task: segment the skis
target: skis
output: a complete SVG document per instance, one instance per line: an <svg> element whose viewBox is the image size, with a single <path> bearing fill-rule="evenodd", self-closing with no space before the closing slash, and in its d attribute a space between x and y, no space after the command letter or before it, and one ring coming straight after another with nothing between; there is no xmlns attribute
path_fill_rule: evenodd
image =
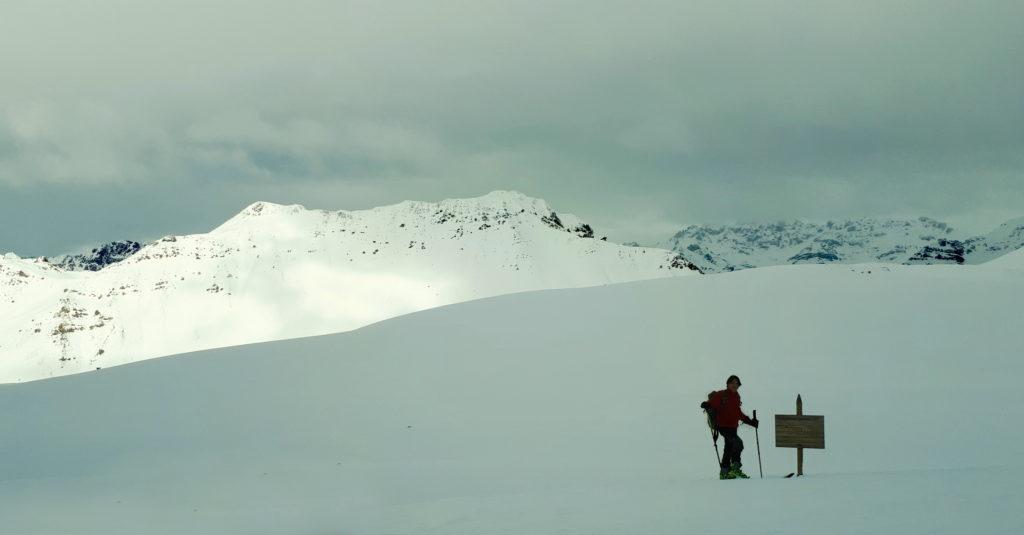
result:
<svg viewBox="0 0 1024 535"><path fill-rule="evenodd" d="M777 478L782 479L793 478L795 475L795 473L791 473L784 476L775 476L769 475L767 479L773 479ZM741 479L742 478L734 477L720 477L720 479L725 480L737 479Z"/></svg>

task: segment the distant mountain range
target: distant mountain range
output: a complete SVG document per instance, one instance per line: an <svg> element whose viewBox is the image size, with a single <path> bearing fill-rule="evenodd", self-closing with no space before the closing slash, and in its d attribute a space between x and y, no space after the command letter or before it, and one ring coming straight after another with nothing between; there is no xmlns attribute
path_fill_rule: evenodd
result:
<svg viewBox="0 0 1024 535"><path fill-rule="evenodd" d="M514 192L498 191L478 198L446 200L438 203L412 202L360 211L329 211L257 202L207 234L168 236L151 243L115 242L85 255L23 260L12 253L0 256L0 382L15 382L84 371L153 357L219 347L345 331L405 313L473 299L531 290L588 286L697 273L698 269L677 253L659 249L626 247L595 237L592 227L570 214L557 213L543 201Z"/></svg>
<svg viewBox="0 0 1024 535"><path fill-rule="evenodd" d="M546 202L514 192L498 191L476 198L447 200L436 203L410 201L361 211L327 211L257 201L209 233L167 237L145 244L129 241L112 242L85 254L23 260L13 253L0 256L0 382L15 382L84 371L153 357L219 347L345 331L405 313L478 298L531 290L590 286L688 274L725 272L770 265L812 263L979 264L1024 247L1024 218L1012 219L984 236L961 236L951 226L933 219L858 219L820 224L799 221L726 226L690 225L656 247L614 244L596 236L593 228L573 215L556 213Z"/></svg>
<svg viewBox="0 0 1024 535"><path fill-rule="evenodd" d="M707 273L723 272L772 265L810 263L847 263L880 262L903 264L979 264L1021 248L1024 244L1024 217L1010 220L989 233L981 236L963 236L945 223L925 217L914 219L856 219L818 224L798 221L721 226L693 225L685 227L669 239L657 246L676 251Z"/></svg>
<svg viewBox="0 0 1024 535"><path fill-rule="evenodd" d="M960 236L946 223L925 217L914 219L876 219L868 218L828 222L821 224L802 222L747 223L729 226L693 225L685 227L668 240L651 246L674 251L705 273L732 271L770 265L809 263L847 263L880 262L906 264L980 264L1024 247L1024 217L1007 221L988 234L975 236ZM97 271L129 257L143 248L137 241L111 241L88 253L47 258L50 264L72 271ZM579 223L578 227L565 229L587 238L595 237L589 224ZM643 247L640 243L633 241L622 244L631 247ZM556 226L560 223L555 215L546 217Z"/></svg>

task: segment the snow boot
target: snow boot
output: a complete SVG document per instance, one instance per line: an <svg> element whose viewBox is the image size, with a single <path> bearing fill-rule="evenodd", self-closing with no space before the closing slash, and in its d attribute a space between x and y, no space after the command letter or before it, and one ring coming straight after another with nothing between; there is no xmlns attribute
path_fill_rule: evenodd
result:
<svg viewBox="0 0 1024 535"><path fill-rule="evenodd" d="M747 479L750 477L744 473L741 468L741 464L735 464L730 467L729 474L734 478Z"/></svg>
<svg viewBox="0 0 1024 535"><path fill-rule="evenodd" d="M720 480L735 479L736 477L732 472L731 470L723 468L720 472Z"/></svg>

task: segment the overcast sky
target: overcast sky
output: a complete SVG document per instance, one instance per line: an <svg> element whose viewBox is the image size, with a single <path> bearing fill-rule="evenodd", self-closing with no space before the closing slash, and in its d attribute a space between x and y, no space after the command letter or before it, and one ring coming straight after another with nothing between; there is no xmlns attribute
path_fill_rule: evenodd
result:
<svg viewBox="0 0 1024 535"><path fill-rule="evenodd" d="M685 223L933 216L966 231L984 232L1024 211L1024 1L787 1L441 0L172 2L143 0L49 1L6 0L0 4L0 249L27 256L55 254L115 239L149 240L167 234L206 232L256 199L330 209L358 209L410 199L433 200L511 189L548 200L556 210L578 214L616 241L664 240Z"/></svg>

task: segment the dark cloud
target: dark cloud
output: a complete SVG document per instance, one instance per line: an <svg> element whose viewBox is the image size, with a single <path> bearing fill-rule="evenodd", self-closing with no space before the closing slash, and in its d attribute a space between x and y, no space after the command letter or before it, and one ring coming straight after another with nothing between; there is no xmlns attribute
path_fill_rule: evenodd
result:
<svg viewBox="0 0 1024 535"><path fill-rule="evenodd" d="M93 242L208 230L254 200L293 202L324 208L358 208L399 201L477 195L493 189L519 189L593 221L617 240L656 241L683 223L770 219L929 215L980 231L1021 213L1024 206L1024 73L1016 56L1024 49L1024 4L1015 1L809 2L549 1L325 2L162 2L109 0L60 6L10 1L0 22L0 62L5 68L0 103L0 250L46 255Z"/></svg>

